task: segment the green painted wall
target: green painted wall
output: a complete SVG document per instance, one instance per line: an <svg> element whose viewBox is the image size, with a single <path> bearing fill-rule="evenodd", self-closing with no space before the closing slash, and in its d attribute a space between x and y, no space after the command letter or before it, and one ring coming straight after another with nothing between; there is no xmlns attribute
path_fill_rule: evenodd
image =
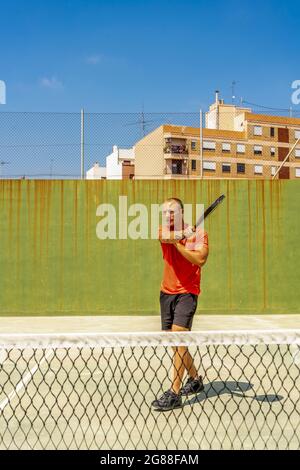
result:
<svg viewBox="0 0 300 470"><path fill-rule="evenodd" d="M207 313L300 313L300 239L300 221L299 217L300 185L297 181L126 181L13 181L1 180L0 188L0 315L18 315L113 314L159 314L159 288L162 269L160 245L156 240L99 240L96 235L96 226L100 219L96 214L97 205L105 202L118 206L119 195L128 195L128 204L137 203L161 203L166 197L177 196L187 203L203 203L207 205L223 192L228 198L208 219L205 227L209 234L210 257L203 271L202 292L198 309Z"/></svg>

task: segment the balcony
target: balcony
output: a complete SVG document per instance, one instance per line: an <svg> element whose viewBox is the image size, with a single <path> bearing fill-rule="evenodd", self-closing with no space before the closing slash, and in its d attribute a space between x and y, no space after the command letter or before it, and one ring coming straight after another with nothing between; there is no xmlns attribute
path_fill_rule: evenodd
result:
<svg viewBox="0 0 300 470"><path fill-rule="evenodd" d="M170 158L170 155L178 156L179 158L182 154L182 156L186 156L188 153L188 148L187 146L182 144L178 145L174 144L167 144L164 148L164 153L167 154L168 154L168 158Z"/></svg>

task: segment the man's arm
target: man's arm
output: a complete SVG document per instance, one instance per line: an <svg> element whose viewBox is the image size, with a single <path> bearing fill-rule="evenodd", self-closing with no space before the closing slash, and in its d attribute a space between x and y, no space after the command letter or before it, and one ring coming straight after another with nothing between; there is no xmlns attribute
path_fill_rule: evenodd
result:
<svg viewBox="0 0 300 470"><path fill-rule="evenodd" d="M182 246L182 244L178 242L174 244L177 249L183 257L192 263L200 267L204 266L207 260L209 254L209 250L207 245L204 245L201 249L195 250L187 250L183 244Z"/></svg>

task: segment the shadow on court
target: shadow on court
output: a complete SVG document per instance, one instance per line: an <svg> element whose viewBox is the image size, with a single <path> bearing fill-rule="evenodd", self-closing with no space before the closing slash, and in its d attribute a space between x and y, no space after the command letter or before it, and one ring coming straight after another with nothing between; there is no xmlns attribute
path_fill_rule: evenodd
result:
<svg viewBox="0 0 300 470"><path fill-rule="evenodd" d="M214 381L205 385L204 390L191 398L186 398L181 408L188 406L194 405L198 403L204 402L205 400L228 395L237 398L251 400L259 402L263 402L271 404L283 400L283 396L275 394L255 394L253 389L253 385L249 382L224 381ZM160 412L164 410L154 410Z"/></svg>
<svg viewBox="0 0 300 470"><path fill-rule="evenodd" d="M258 395L254 393L253 386L250 382L244 382L228 381L224 382L220 381L216 381L206 384L204 390L200 393L192 398L185 401L183 406L192 405L203 401L210 398L219 397L223 395L229 395L243 399L249 399L254 400L260 402L266 402L271 404L275 402L281 401L284 397L280 395L274 394L262 394ZM251 392L254 394L248 394L247 392Z"/></svg>

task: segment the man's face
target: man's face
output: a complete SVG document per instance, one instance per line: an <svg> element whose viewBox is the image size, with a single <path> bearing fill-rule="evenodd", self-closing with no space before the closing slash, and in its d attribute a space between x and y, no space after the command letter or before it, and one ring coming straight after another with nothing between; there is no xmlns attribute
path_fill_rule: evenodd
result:
<svg viewBox="0 0 300 470"><path fill-rule="evenodd" d="M163 225L168 227L172 230L178 230L178 231L182 229L183 217L183 213L182 209L180 205L177 201L166 201L163 205L162 209L163 217Z"/></svg>

